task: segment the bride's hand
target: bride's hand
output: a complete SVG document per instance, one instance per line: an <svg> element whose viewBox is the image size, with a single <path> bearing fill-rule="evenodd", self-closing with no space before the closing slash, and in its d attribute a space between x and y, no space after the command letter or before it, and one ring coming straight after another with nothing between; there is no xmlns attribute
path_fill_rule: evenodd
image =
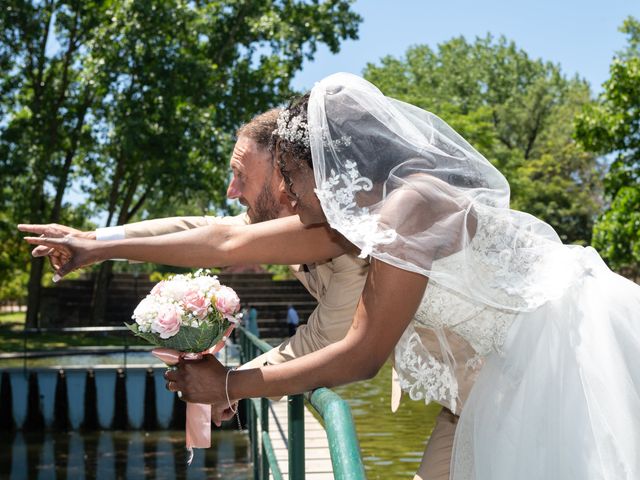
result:
<svg viewBox="0 0 640 480"><path fill-rule="evenodd" d="M43 246L55 251L52 254L56 259L55 263L52 262L55 272L53 280L56 282L69 273L79 268L85 267L104 260L100 253L101 249L101 242L69 236L60 238L38 237L25 237L24 239L28 244Z"/></svg>
<svg viewBox="0 0 640 480"><path fill-rule="evenodd" d="M167 371L164 376L167 381L167 389L174 392L180 391L182 400L187 402L208 404L212 405L212 418L215 424L219 426L222 421L227 420L233 416L233 411L229 407L229 401L233 407L237 399L228 399L225 386L227 370L213 355L205 355L199 360L189 360L181 358L176 369Z"/></svg>

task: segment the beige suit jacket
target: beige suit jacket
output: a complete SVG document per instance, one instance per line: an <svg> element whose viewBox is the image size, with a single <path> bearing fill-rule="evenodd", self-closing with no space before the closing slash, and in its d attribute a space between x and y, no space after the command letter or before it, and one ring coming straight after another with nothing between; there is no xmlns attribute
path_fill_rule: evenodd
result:
<svg viewBox="0 0 640 480"><path fill-rule="evenodd" d="M325 262L307 266L307 271L300 265L291 265L292 272L318 301L318 305L309 317L306 325L301 325L293 336L275 348L244 365L243 369L270 364L277 364L315 351L344 338L351 324L364 284L368 269L368 262L353 255L345 254ZM247 215L243 214L235 217L177 217L139 222L123 226L126 238L160 235L193 228L216 224L248 224Z"/></svg>

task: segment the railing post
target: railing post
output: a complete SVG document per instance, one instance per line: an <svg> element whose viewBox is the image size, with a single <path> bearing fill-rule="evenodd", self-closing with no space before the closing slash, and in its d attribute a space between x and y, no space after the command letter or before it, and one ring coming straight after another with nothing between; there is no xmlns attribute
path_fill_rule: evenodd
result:
<svg viewBox="0 0 640 480"><path fill-rule="evenodd" d="M302 395L288 396L288 433L289 455L289 479L304 480L305 476L305 460L304 456L305 452L304 423L304 403Z"/></svg>
<svg viewBox="0 0 640 480"><path fill-rule="evenodd" d="M266 398L261 398L261 426L262 436L264 437L265 432L269 432L269 400ZM261 450L262 480L269 480L269 461L263 444ZM262 445L262 442L259 443Z"/></svg>
<svg viewBox="0 0 640 480"><path fill-rule="evenodd" d="M259 442L257 432L257 412L252 404L254 402L249 402L249 431L251 442L252 461L253 467L253 476L254 480L258 480L260 477L259 450Z"/></svg>
<svg viewBox="0 0 640 480"><path fill-rule="evenodd" d="M354 426L349 407L338 395L323 387L310 393L309 400L311 405L324 421L328 439L332 465L335 478L342 480L361 480L367 478L360 454ZM281 480L283 477L278 464L268 430L268 411L269 401L265 399L252 399L247 404L249 411L249 432L252 443L252 454L254 462L254 479L257 480L261 477L266 480L271 474L275 480ZM288 463L289 469L288 478L292 480L305 480L304 399L301 394L288 397ZM253 358L261 352L268 352L272 347L249 333L244 328L238 327L241 333L242 353L243 363ZM257 415L261 417L262 433L259 440L257 434ZM260 441L261 451L256 450L258 441Z"/></svg>

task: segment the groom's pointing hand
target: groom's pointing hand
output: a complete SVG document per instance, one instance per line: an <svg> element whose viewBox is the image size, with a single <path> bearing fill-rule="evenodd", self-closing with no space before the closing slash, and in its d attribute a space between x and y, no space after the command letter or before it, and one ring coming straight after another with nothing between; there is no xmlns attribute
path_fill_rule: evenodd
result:
<svg viewBox="0 0 640 480"><path fill-rule="evenodd" d="M51 224L19 224L17 227L19 231L38 235L49 238L62 238L68 236L93 240L97 239L94 231L83 231L63 225L53 223ZM56 271L61 267L64 262L60 254L56 249L42 245L37 245L31 252L33 257L39 257L48 256L50 262L52 266Z"/></svg>
<svg viewBox="0 0 640 480"><path fill-rule="evenodd" d="M67 236L60 238L36 237L25 237L24 239L28 244L43 246L55 250L56 262L53 266L56 272L53 278L54 282L75 270L92 264L104 260L100 255L100 242Z"/></svg>

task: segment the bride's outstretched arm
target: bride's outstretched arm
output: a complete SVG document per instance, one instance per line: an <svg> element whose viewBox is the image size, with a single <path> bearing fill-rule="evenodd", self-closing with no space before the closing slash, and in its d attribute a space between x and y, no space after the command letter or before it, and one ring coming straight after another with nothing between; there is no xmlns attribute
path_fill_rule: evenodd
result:
<svg viewBox="0 0 640 480"><path fill-rule="evenodd" d="M424 293L428 278L418 274L402 270L373 259L366 284L351 327L344 339L320 350L282 364L253 369L235 371L229 377L229 397L231 401L246 398L281 396L303 392L322 386L331 387L372 377L385 362L416 311ZM225 379L226 369L212 356L203 361L197 362L182 361L177 370L166 373L170 390L183 392L183 400L214 404L214 411L220 412L228 406L225 391Z"/></svg>
<svg viewBox="0 0 640 480"><path fill-rule="evenodd" d="M99 242L66 236L62 238L24 237L27 242L34 245L43 245L56 250L62 259L57 271L58 276L62 277L71 271L94 263L113 258L120 258L187 267L202 267L223 266L244 263L264 263L283 264L310 263L328 259L340 255L350 248L348 243L325 224L307 227L301 224L297 216L284 218L247 226L223 225L214 225L166 235ZM21 231L40 234L36 225L18 225Z"/></svg>

